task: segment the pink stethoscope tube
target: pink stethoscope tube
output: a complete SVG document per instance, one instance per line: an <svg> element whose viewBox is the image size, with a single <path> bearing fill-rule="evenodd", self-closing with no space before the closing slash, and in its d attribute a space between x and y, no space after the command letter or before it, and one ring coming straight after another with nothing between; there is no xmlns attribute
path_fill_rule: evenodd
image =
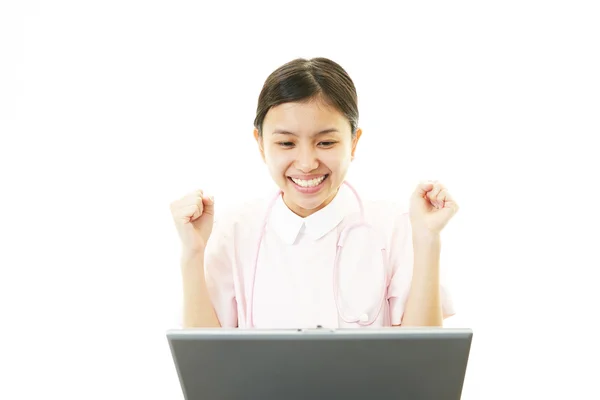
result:
<svg viewBox="0 0 600 400"><path fill-rule="evenodd" d="M360 221L344 228L338 237L336 252L333 271L333 290L336 307L340 318L346 323L356 323L361 326L367 326L373 324L379 316L383 307L386 293L386 289L388 281L387 274L385 248L381 248L385 279L383 280L377 313L372 317L365 320L361 318L348 317L343 314L340 309L338 297L339 288L337 276L339 268L339 261L341 249L348 234L348 232L359 227L365 227L373 229L372 225L366 224L363 204L356 190L349 183L344 182L351 190L355 196L360 208ZM254 290L260 250L266 227L269 215L277 198L281 195L281 191L278 191L277 195L271 200L268 206L259 237L257 249L255 256L249 295L247 322L247 327L254 327L253 316Z"/></svg>

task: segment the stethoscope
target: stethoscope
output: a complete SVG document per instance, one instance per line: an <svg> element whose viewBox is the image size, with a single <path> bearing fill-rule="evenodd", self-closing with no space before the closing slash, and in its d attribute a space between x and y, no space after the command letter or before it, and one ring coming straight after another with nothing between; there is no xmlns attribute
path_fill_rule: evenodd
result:
<svg viewBox="0 0 600 400"><path fill-rule="evenodd" d="M348 182L343 183L351 189L358 203L360 210L360 217L359 221L350 224L341 231L338 236L333 272L333 292L337 311L340 318L346 323L355 323L361 326L367 326L373 324L379 316L383 307L387 290L388 278L386 260L385 248L381 246L382 259L384 271L384 275L379 302L379 309L369 318L368 314L364 314L357 316L347 316L341 311L340 307L338 281L338 276L340 253L349 232L354 229L361 227L365 227L374 231L374 228L366 222L363 204L356 190ZM247 322L248 327L253 327L253 310L254 290L260 250L264 236L268 219L275 202L281 194L279 190L270 202L267 208L258 241L254 262L254 267L251 273L252 279L250 287L250 292L248 298Z"/></svg>

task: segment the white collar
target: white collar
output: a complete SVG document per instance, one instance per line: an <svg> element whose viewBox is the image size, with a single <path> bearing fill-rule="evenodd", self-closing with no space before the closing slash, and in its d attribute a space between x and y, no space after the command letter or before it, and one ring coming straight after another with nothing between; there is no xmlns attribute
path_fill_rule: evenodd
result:
<svg viewBox="0 0 600 400"><path fill-rule="evenodd" d="M280 194L274 204L270 214L267 226L275 231L276 234L286 243L293 244L303 228L305 233L313 240L317 240L324 236L339 225L346 216L352 212L359 210L358 201L350 190L343 184L334 198L327 206L305 218L303 218L292 212L285 204Z"/></svg>

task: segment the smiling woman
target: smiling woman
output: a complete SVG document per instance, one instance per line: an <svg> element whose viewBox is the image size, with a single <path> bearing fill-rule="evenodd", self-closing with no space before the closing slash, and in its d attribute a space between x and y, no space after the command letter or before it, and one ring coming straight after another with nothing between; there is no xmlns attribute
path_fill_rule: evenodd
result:
<svg viewBox="0 0 600 400"><path fill-rule="evenodd" d="M351 79L336 62L323 58L309 60L297 59L284 65L269 76L259 96L254 135L259 145L261 154L268 167L273 179L282 190L283 201L293 212L302 217L306 217L323 208L334 198L346 174L362 131L357 127L359 118L356 89Z"/></svg>
<svg viewBox="0 0 600 400"><path fill-rule="evenodd" d="M321 209L331 202L343 181L360 136L360 130L353 135L347 119L336 109L327 104L323 94L316 94L314 98L304 102L294 102L273 106L267 115L261 127L255 128L255 134L261 154L268 167L273 179L282 190L284 202L293 212L302 217L306 217Z"/></svg>
<svg viewBox="0 0 600 400"><path fill-rule="evenodd" d="M400 208L396 203L378 200L366 202L345 180L361 136L356 89L351 79L340 65L326 58L295 59L276 69L267 79L259 96L254 128L254 134L261 156L280 191L276 197L251 203L214 224L214 201L199 190L172 203L171 209L183 246L182 268L184 295L184 327L297 328L321 326L325 327L440 326L444 318L454 314L451 298L444 283L439 280L440 232L459 208L440 182L424 182L416 188L410 200L410 209Z"/></svg>

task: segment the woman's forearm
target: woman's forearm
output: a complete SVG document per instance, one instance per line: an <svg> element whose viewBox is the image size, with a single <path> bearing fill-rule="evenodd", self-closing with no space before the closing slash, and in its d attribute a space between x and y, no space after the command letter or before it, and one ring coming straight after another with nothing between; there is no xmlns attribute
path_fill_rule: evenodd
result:
<svg viewBox="0 0 600 400"><path fill-rule="evenodd" d="M440 261L441 243L439 235L427 235L413 234L414 261L412 282L410 291L401 325L405 327L410 326L443 326L443 321L440 288Z"/></svg>
<svg viewBox="0 0 600 400"><path fill-rule="evenodd" d="M208 294L204 272L204 252L189 252L183 251L181 259L181 264L183 284L183 328L208 327L220 327L220 325Z"/></svg>

